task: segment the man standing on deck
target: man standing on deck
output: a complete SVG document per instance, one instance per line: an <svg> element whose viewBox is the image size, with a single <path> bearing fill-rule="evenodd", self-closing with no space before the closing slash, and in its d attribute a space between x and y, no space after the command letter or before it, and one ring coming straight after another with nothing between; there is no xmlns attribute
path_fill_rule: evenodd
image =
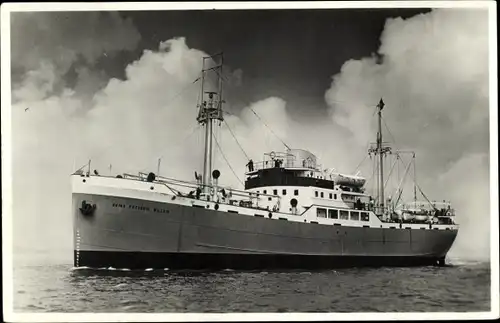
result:
<svg viewBox="0 0 500 323"><path fill-rule="evenodd" d="M249 170L249 172L253 172L254 170L253 161L254 160L250 159L247 165Z"/></svg>

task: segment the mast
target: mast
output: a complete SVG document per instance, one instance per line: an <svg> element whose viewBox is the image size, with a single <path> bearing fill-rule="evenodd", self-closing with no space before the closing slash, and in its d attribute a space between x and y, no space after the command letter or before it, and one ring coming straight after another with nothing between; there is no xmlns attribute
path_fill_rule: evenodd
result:
<svg viewBox="0 0 500 323"><path fill-rule="evenodd" d="M379 215L384 214L384 198L384 185L383 162L383 158L385 154L391 151L391 148L383 143L382 126L382 109L384 108L385 104L381 98L377 106L378 110L378 128L376 142L375 146L370 147L369 152L371 154L378 155L378 163L377 192L377 202L376 213Z"/></svg>
<svg viewBox="0 0 500 323"><path fill-rule="evenodd" d="M384 187L383 166L382 137L382 128L381 124L382 120L382 110L384 106L384 101L383 103L382 98L377 106L378 108L378 123L377 144L377 148L379 156L379 189L378 187L379 193L378 192L379 200L379 204L380 210L383 214L384 206Z"/></svg>
<svg viewBox="0 0 500 323"><path fill-rule="evenodd" d="M213 125L215 120L223 121L222 106L222 79L223 53L211 56L203 57L201 84L201 101L199 105L199 113L197 119L198 122L205 127L204 152L204 163L202 179L203 189L204 193L209 193L212 181L213 147ZM205 81L212 79L211 75L216 79L215 84L205 87Z"/></svg>
<svg viewBox="0 0 500 323"><path fill-rule="evenodd" d="M413 172L414 194L414 205L416 205L417 196L417 192L416 173L416 164L415 153L413 153Z"/></svg>

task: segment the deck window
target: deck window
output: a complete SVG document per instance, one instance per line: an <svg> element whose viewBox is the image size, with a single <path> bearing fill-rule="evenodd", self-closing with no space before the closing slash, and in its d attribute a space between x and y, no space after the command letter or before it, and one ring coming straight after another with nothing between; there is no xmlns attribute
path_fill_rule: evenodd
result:
<svg viewBox="0 0 500 323"><path fill-rule="evenodd" d="M361 221L369 221L369 213L365 212L361 212Z"/></svg>
<svg viewBox="0 0 500 323"><path fill-rule="evenodd" d="M267 194L267 190L263 190L263 194Z"/></svg>
<svg viewBox="0 0 500 323"><path fill-rule="evenodd" d="M322 198L324 197L324 193L322 191L320 194L321 199Z"/></svg>
<svg viewBox="0 0 500 323"><path fill-rule="evenodd" d="M278 190L276 189L273 190L273 195L278 195Z"/></svg>
<svg viewBox="0 0 500 323"><path fill-rule="evenodd" d="M359 216L359 212L355 211L351 211L350 214L350 219L352 220L359 221L360 217Z"/></svg>
<svg viewBox="0 0 500 323"><path fill-rule="evenodd" d="M326 218L327 214L327 213L326 209L322 208L317 208L317 217Z"/></svg>
<svg viewBox="0 0 500 323"><path fill-rule="evenodd" d="M340 213L340 219L343 220L348 220L349 218L349 213L350 212L346 211L341 210Z"/></svg>
<svg viewBox="0 0 500 323"><path fill-rule="evenodd" d="M338 210L330 209L328 211L328 218L334 219L338 219Z"/></svg>
<svg viewBox="0 0 500 323"><path fill-rule="evenodd" d="M337 194L334 194L334 199L337 199Z"/></svg>
<svg viewBox="0 0 500 323"><path fill-rule="evenodd" d="M329 198L332 199L332 193L329 193Z"/></svg>
<svg viewBox="0 0 500 323"><path fill-rule="evenodd" d="M287 193L286 189L283 189L282 191L282 195L286 195Z"/></svg>
<svg viewBox="0 0 500 323"><path fill-rule="evenodd" d="M299 195L299 190L297 189L295 190L294 191L294 195L297 196Z"/></svg>
<svg viewBox="0 0 500 323"><path fill-rule="evenodd" d="M318 191L315 191L315 197L318 197Z"/></svg>

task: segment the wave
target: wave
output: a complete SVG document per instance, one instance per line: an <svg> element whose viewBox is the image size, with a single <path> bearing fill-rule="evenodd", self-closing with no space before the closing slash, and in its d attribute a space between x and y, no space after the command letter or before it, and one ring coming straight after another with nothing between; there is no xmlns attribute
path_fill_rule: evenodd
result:
<svg viewBox="0 0 500 323"><path fill-rule="evenodd" d="M477 265L485 264L489 264L491 262L488 260L471 259L455 258L448 258L450 259L446 259L447 265L458 266Z"/></svg>

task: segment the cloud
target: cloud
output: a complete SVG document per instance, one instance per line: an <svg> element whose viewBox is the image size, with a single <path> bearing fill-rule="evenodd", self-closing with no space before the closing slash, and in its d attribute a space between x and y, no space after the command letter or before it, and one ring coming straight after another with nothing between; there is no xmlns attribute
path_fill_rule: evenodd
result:
<svg viewBox="0 0 500 323"><path fill-rule="evenodd" d="M53 76L52 82L43 88L47 95L49 90L53 92L62 91L67 85L68 80L67 75L75 65L82 65L87 67L87 74L94 72L94 65L104 58L110 58L122 51L126 51L135 49L140 39L140 35L130 19L124 19L116 12L20 12L11 14L11 66L13 82L28 77L33 77L33 73L50 69ZM100 77L104 79L102 72L97 71L93 78ZM24 79L24 83L32 81ZM19 99L15 95L14 100Z"/></svg>
<svg viewBox="0 0 500 323"><path fill-rule="evenodd" d="M468 240L472 242L467 249L483 256L489 254L488 243L489 198L487 193L489 186L489 165L483 161L489 156L488 38L488 14L486 10L466 9L441 9L407 19L397 18L387 20L382 36L378 54L383 58L381 63L374 57L348 61L343 66L340 73L334 76L332 85L324 97L331 108L334 122L349 130L359 148L374 136L372 121L374 108L366 105L376 104L382 96L386 104L384 111L384 122L391 128L389 133L383 125L386 140L394 141L398 149L415 149L417 156L417 177L424 191L438 199L450 199L456 203L458 218L463 224L454 252ZM463 256L469 256L469 252L457 252ZM484 234L476 235L480 226Z"/></svg>
<svg viewBox="0 0 500 323"><path fill-rule="evenodd" d="M133 50L140 39L140 35L130 19L124 19L116 12L23 12L11 14L11 36L12 66L26 71L37 69L40 61L49 61L65 73L80 55L87 63L93 64L104 54L113 55L122 50Z"/></svg>
<svg viewBox="0 0 500 323"><path fill-rule="evenodd" d="M489 157L485 154L468 154L452 165L449 170L439 176L433 184L437 186L436 191L446 192L449 197L453 202L455 207L458 212L457 217L461 227L455 244L449 255L453 257L484 259L488 259L490 250L490 216L491 212L490 205L489 172ZM432 185L429 179L429 185Z"/></svg>
<svg viewBox="0 0 500 323"><path fill-rule="evenodd" d="M366 155L366 144L374 138L373 107L383 95L386 102L385 119L400 148L417 149L419 178L423 189L455 201L460 200L457 210L466 227L457 246L462 246L476 228L484 228L489 213L486 208L473 222L469 217L470 209L488 204L478 192L488 186L488 166L481 162L488 153L488 117L486 12L441 10L405 20L399 19L388 20L381 41L382 63L371 57L346 62L325 95L331 118L315 122L291 119L287 111L286 98L272 97L253 103L238 114L226 116L226 123L215 127L216 147L214 167L222 170L221 183L241 185L232 170L242 180L247 156L258 162L264 152L285 150L280 138L293 148L304 148L316 153L326 167L333 167L350 173ZM125 39L119 31L96 35L92 28L88 33L102 40L102 45L84 52L83 57L89 63L77 68L78 81L71 86L64 77L76 60L79 35L70 41L68 31L58 31L32 54L18 60L25 70L12 92L17 99L12 107L15 244L32 248L63 248L71 258L71 204L69 174L91 158L93 167L103 174L118 173L156 170L158 158L162 158L162 175L192 180L194 171L202 171L203 133L196 123L199 82L192 82L198 78L204 52L187 47L183 37L160 43L158 50L145 50L141 57L127 66L124 80L107 79L92 67L101 52L132 48L136 42ZM478 188L477 204L468 203L462 197L470 185L455 176L467 169L474 186ZM135 35L133 25L113 18L104 24L113 30L119 26L131 29L126 34ZM58 20L32 17L41 29L66 23ZM484 252L487 237L485 233L469 250ZM241 84L241 69L230 72L233 87ZM82 24L101 23L97 18L80 18ZM115 34L118 45L110 45L102 39L112 39ZM440 190L432 179L441 174ZM58 53L68 53L67 57L57 58ZM32 57L39 57L43 64L39 65ZM364 175L370 177L371 171L365 168ZM40 32L26 28L27 34Z"/></svg>

